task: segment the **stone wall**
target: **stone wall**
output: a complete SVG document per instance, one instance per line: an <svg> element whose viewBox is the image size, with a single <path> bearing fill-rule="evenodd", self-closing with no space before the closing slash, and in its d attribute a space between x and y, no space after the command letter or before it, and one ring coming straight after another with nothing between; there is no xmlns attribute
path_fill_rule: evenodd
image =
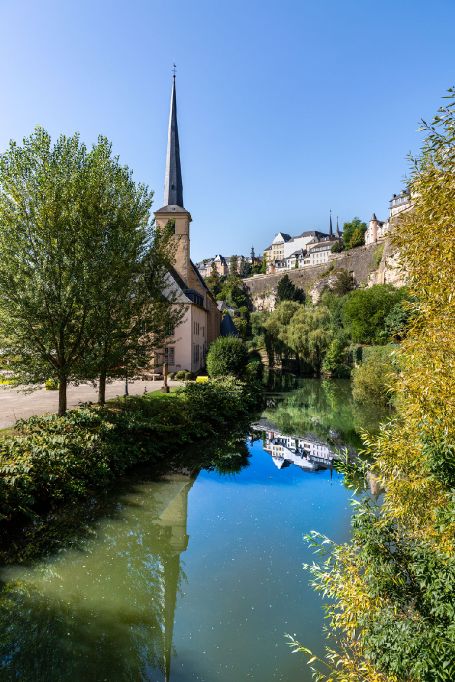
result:
<svg viewBox="0 0 455 682"><path fill-rule="evenodd" d="M290 270L277 274L261 275L243 280L249 290L255 310L272 310L275 304L276 288L279 280L286 274L296 286L302 288L314 298L313 293L316 297L321 287L339 270L345 269L352 273L357 284L361 286L370 286L376 283L389 282L399 286L403 284L402 278L393 273L388 274L388 270L394 268L395 264L389 243L384 241L384 252L378 268L375 256L380 245L376 244L359 247L337 255L328 263L316 266L309 266L300 269Z"/></svg>

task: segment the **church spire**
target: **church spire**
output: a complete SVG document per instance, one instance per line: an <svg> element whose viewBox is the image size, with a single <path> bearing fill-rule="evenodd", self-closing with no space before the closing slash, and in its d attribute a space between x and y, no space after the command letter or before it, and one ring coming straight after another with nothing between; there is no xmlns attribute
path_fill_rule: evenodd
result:
<svg viewBox="0 0 455 682"><path fill-rule="evenodd" d="M337 218L336 225L336 229L337 237L339 238L341 237L341 233L339 228L338 215Z"/></svg>
<svg viewBox="0 0 455 682"><path fill-rule="evenodd" d="M329 235L332 239L333 236L333 232L332 217L332 215L331 210L330 208L330 212L329 229Z"/></svg>
<svg viewBox="0 0 455 682"><path fill-rule="evenodd" d="M175 206L184 207L183 200L183 188L180 159L179 139L177 117L176 88L175 64L174 66L173 83L172 87L170 111L168 135L168 142L166 160L165 187L164 192L164 206Z"/></svg>

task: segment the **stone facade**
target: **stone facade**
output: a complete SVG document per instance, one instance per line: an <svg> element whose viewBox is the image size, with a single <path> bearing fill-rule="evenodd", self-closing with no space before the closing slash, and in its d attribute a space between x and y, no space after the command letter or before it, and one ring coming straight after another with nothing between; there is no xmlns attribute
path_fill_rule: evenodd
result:
<svg viewBox="0 0 455 682"><path fill-rule="evenodd" d="M389 215L386 221L379 221L374 212L372 216L365 234L365 244L368 245L377 243L384 240L394 225L396 225L401 214L412 209L412 202L411 197L408 191L404 190L398 195L394 194L389 203Z"/></svg>

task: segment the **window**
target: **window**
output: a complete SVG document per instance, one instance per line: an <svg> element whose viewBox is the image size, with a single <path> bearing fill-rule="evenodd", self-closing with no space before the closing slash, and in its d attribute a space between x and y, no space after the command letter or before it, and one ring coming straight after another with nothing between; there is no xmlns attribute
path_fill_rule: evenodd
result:
<svg viewBox="0 0 455 682"><path fill-rule="evenodd" d="M175 364L175 347L169 346L165 348L165 360L168 365L170 365L174 366Z"/></svg>

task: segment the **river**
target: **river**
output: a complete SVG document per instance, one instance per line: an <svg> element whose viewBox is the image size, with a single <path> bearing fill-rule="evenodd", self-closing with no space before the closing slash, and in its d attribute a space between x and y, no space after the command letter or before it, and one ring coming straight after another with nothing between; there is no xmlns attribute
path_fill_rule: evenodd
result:
<svg viewBox="0 0 455 682"><path fill-rule="evenodd" d="M27 682L115 682L144 680L182 682L303 681L312 680L303 655L292 655L285 634L292 634L317 653L322 653L324 615L320 597L312 589L302 564L315 558L302 537L314 528L339 542L349 539L351 493L343 485L342 476L327 469L308 471L294 464L272 458L266 441L260 439L248 441L249 463L236 473L226 474L203 470L195 475L175 473L158 482L144 474L132 476L106 498L100 511L82 537L41 559L22 564L6 566L0 569L0 680L21 680ZM271 398L264 418L282 433L291 432L330 446L357 446L360 428L378 426L375 414L355 412L347 382L321 382L306 379L296 390Z"/></svg>

